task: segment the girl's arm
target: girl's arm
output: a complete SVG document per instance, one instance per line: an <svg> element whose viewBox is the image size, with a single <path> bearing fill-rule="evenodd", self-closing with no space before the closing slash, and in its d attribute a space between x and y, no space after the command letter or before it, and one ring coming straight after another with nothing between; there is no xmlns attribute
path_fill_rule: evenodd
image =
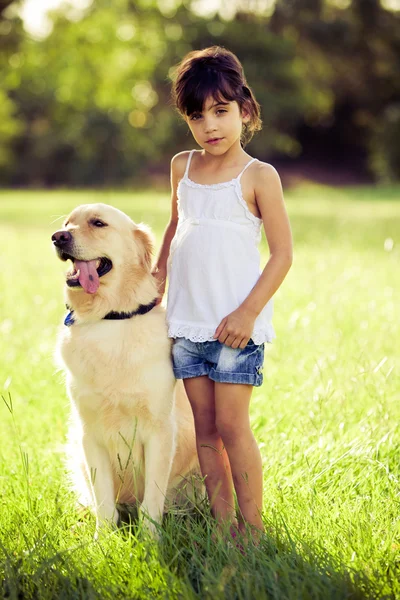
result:
<svg viewBox="0 0 400 600"><path fill-rule="evenodd" d="M262 218L270 252L270 257L258 281L248 296L240 306L221 321L214 335L221 342L233 348L245 348L251 336L256 318L270 299L280 286L292 264L292 237L288 218L284 203L282 188L279 176L272 166L261 162L255 175L255 191L256 201Z"/></svg>
<svg viewBox="0 0 400 600"><path fill-rule="evenodd" d="M175 234L178 222L177 190L180 179L183 177L188 158L189 152L183 152L174 156L171 162L170 178L171 180L171 213L170 220L165 230L162 241L160 250L152 271L153 275L158 282L159 296L157 303L161 302L165 290L167 273L167 262L169 254L171 242Z"/></svg>

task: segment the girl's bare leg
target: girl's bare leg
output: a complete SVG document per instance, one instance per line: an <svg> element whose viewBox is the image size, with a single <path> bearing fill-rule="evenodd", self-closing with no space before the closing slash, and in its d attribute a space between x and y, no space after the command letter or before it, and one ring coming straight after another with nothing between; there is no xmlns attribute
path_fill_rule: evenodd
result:
<svg viewBox="0 0 400 600"><path fill-rule="evenodd" d="M215 422L216 415L215 410L214 382L206 376L184 379L184 384L193 412L195 425L197 450L201 469L210 502L212 513L221 526L224 522L236 523L232 476L228 457Z"/></svg>
<svg viewBox="0 0 400 600"><path fill-rule="evenodd" d="M215 383L215 398L216 426L225 446L229 459L235 489L242 518L244 522L260 531L265 531L261 516L262 512L263 484L261 455L250 427L249 416L249 406L253 385Z"/></svg>

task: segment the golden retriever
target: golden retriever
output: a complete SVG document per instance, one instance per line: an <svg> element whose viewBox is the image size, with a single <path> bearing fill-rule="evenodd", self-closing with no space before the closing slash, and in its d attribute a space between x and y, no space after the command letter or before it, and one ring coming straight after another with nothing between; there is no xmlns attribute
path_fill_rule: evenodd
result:
<svg viewBox="0 0 400 600"><path fill-rule="evenodd" d="M88 204L77 207L67 218L62 229L53 234L52 240L59 259L72 261L72 269L66 276L66 302L70 311L59 338L58 353L66 373L67 388L72 404L70 439L75 450L71 457L74 483L82 502L91 505L95 512L97 528L106 521L118 522L117 504L140 504L140 513L148 516L147 525L154 534L161 519L166 501L173 503L182 497L182 487L192 474L200 473L197 456L192 412L181 382L175 383L171 362L171 341L167 336L164 307L155 304L157 285L151 274L152 239L144 225L136 225L124 212L104 204Z"/></svg>

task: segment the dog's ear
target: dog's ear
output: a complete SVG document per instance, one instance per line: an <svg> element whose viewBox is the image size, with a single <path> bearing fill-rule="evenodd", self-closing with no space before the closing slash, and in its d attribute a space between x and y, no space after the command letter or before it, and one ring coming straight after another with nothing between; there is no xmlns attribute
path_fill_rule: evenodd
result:
<svg viewBox="0 0 400 600"><path fill-rule="evenodd" d="M140 223L134 230L134 236L136 241L141 245L143 250L142 255L143 263L145 267L151 268L152 264L152 256L154 243L153 236L150 229L144 224Z"/></svg>

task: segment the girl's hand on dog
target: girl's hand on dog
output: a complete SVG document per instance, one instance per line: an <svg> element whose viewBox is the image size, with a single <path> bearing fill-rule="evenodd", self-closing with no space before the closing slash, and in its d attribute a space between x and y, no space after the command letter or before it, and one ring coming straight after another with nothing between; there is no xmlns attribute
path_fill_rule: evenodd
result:
<svg viewBox="0 0 400 600"><path fill-rule="evenodd" d="M159 295L156 302L157 305L161 303L163 296L165 292L167 272L166 268L161 268L154 266L152 272L152 276L156 279Z"/></svg>

